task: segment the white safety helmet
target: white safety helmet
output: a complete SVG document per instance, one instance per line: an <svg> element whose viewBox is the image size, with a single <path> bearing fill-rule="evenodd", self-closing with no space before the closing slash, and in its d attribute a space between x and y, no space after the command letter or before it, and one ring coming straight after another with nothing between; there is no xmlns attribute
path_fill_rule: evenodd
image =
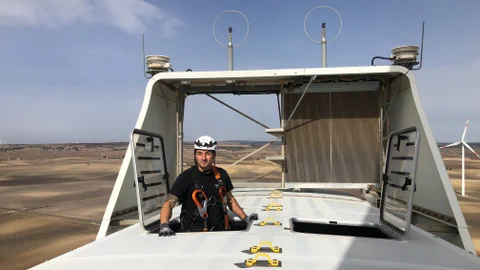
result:
<svg viewBox="0 0 480 270"><path fill-rule="evenodd" d="M211 137L206 135L198 138L194 143L194 149L205 150L209 150L216 151L217 149L217 142Z"/></svg>

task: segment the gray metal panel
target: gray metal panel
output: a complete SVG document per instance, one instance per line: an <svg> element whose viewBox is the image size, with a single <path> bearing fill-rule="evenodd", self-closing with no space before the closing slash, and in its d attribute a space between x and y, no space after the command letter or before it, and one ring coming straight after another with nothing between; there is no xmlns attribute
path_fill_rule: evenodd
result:
<svg viewBox="0 0 480 270"><path fill-rule="evenodd" d="M286 182L295 183L379 183L379 121L378 92L339 92L331 93L331 107L329 93L307 93L285 130L286 142L285 148L286 176ZM286 94L285 99L286 116L288 117L298 101L300 94Z"/></svg>
<svg viewBox="0 0 480 270"><path fill-rule="evenodd" d="M166 165L164 146L164 141L161 135L136 129L132 133L131 143L130 144L132 148L136 191L138 210L140 220L144 229L151 223L157 221L160 214L160 209L169 191L165 178L168 173Z"/></svg>
<svg viewBox="0 0 480 270"><path fill-rule="evenodd" d="M331 94L332 114L331 118L332 124L332 177L331 182L338 183L374 183L379 182L379 121L378 92L337 92Z"/></svg>
<svg viewBox="0 0 480 270"><path fill-rule="evenodd" d="M306 93L300 105L285 130L286 143L285 147L286 165L286 182L329 182L329 176L330 160L328 120L329 110L328 93ZM301 95L299 94L287 94L285 97L285 104L286 116L288 117L297 103Z"/></svg>
<svg viewBox="0 0 480 270"><path fill-rule="evenodd" d="M458 228L463 246L468 251L475 252L475 250L462 212L447 173L436 142L426 116L419 94L414 74L410 73L397 79L391 84L394 91L394 97L391 103L391 108L389 116L391 125L390 132L411 126L415 126L419 129L422 140L420 144L416 177L416 182L417 190L414 195L414 207L418 206L435 212L445 216L441 218L449 219L453 218Z"/></svg>
<svg viewBox="0 0 480 270"><path fill-rule="evenodd" d="M396 237L402 237L409 230L411 221L414 191L416 190L416 186L415 179L420 138L416 126L390 134L387 149L385 170L382 188L380 208L380 217L382 224L390 228L392 234Z"/></svg>
<svg viewBox="0 0 480 270"><path fill-rule="evenodd" d="M170 90L155 81L150 80L146 88L146 92L142 107L135 128L157 133L162 134L165 141L165 148L168 171L170 173L169 182L171 187L176 177L176 146L177 142L176 135L176 118L175 116L177 107L176 96L176 92ZM127 151L109 200L97 238L98 239L102 238L107 235L108 229L110 225L110 220L115 213L134 208L137 208L137 204L135 192L133 185L134 178L133 165L131 159L131 150L129 146Z"/></svg>

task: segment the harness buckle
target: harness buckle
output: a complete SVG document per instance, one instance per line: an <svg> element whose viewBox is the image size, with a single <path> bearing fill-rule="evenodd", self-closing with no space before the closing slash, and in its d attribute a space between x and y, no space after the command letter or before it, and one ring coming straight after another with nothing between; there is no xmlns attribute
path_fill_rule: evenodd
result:
<svg viewBox="0 0 480 270"><path fill-rule="evenodd" d="M217 201L216 197L212 196L208 198L208 203L210 206L214 206L217 202Z"/></svg>

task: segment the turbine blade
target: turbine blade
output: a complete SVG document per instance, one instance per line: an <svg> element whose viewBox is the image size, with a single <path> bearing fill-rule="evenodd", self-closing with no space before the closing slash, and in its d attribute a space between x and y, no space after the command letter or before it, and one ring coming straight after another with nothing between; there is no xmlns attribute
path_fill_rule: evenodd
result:
<svg viewBox="0 0 480 270"><path fill-rule="evenodd" d="M466 142L463 142L464 145L471 151L479 158L480 158L480 155L475 152Z"/></svg>
<svg viewBox="0 0 480 270"><path fill-rule="evenodd" d="M462 141L466 140L465 139L466 132L468 127L469 121L471 119L468 119L466 123L466 124L462 137Z"/></svg>
<svg viewBox="0 0 480 270"><path fill-rule="evenodd" d="M463 142L460 141L455 143L454 143L444 146L443 146L438 149L441 149L453 146L459 145L459 144Z"/></svg>

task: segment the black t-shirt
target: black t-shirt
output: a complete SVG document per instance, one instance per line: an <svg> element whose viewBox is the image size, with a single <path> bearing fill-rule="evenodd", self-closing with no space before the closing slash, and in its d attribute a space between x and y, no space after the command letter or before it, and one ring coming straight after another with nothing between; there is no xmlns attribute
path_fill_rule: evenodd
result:
<svg viewBox="0 0 480 270"><path fill-rule="evenodd" d="M201 186L207 198L213 197L216 199L209 202L218 202L207 205L208 220L207 218L208 230L224 230L224 214L220 199L219 188L219 181L215 178L213 170L206 172L199 171L197 166L193 166L186 170L179 175L173 185L170 191L170 194L175 195L179 200L182 205L181 218L182 231L201 231L204 227L204 221L199 215L198 209L192 198L192 195L195 190L195 183ZM234 188L228 173L223 169L217 167L220 174L220 178L225 186L226 191L229 192Z"/></svg>

